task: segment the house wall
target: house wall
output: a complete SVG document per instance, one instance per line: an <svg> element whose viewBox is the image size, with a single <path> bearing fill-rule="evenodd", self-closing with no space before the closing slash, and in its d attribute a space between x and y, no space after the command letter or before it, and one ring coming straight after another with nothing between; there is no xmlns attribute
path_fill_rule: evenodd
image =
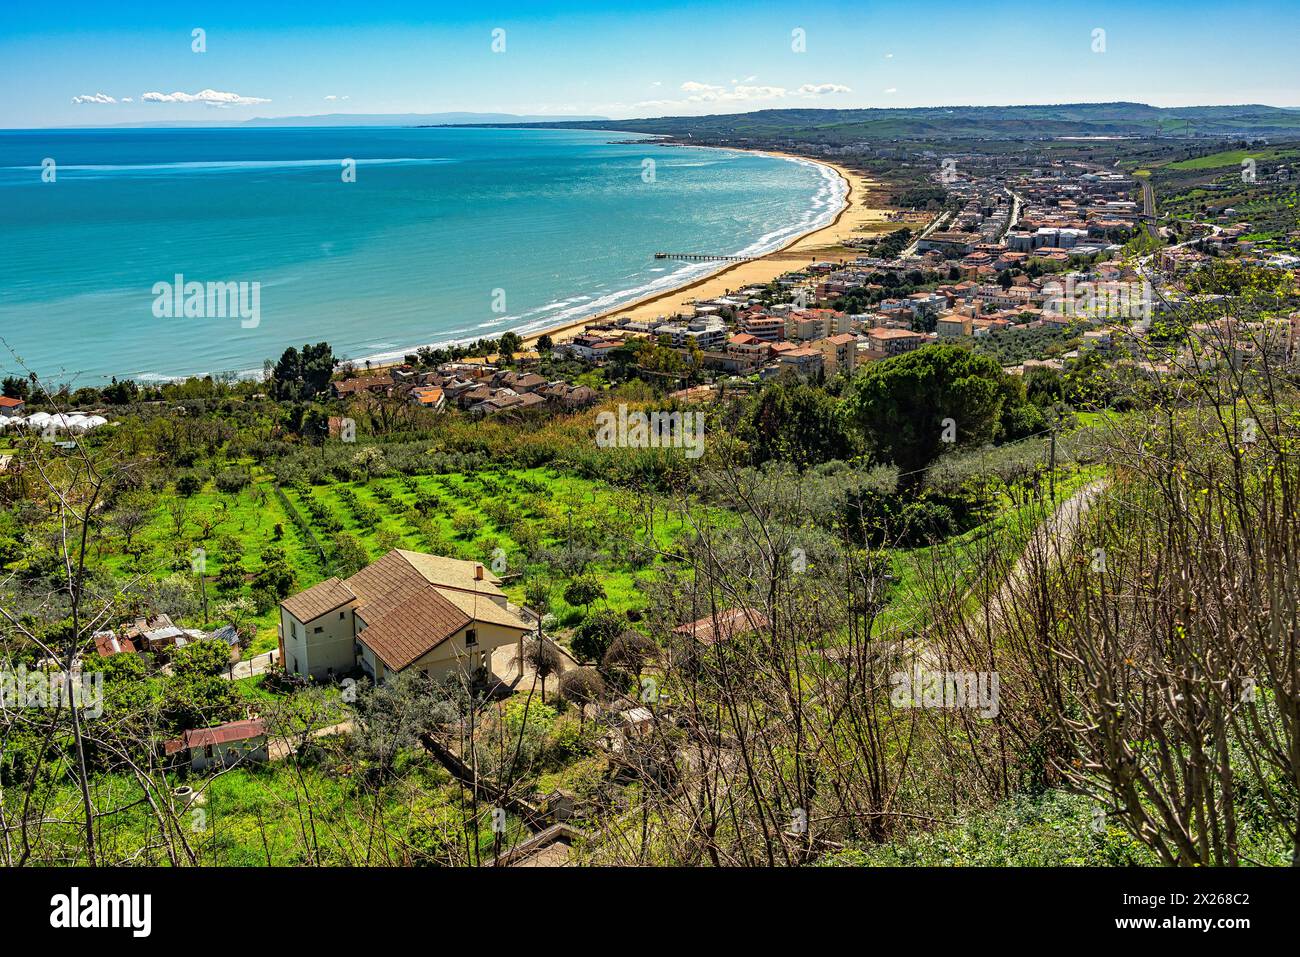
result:
<svg viewBox="0 0 1300 957"><path fill-rule="evenodd" d="M476 631L477 643L472 649L466 646L465 639L468 628L460 631L418 659L409 667L417 671L427 672L431 677L440 678L456 673L470 674L481 665L485 667L490 666L492 651L505 645L519 644L525 632L490 623L480 622L470 626Z"/></svg>
<svg viewBox="0 0 1300 957"><path fill-rule="evenodd" d="M328 678L331 667L336 677L351 671L356 663L353 610L347 606L330 611L309 622L300 622L282 606L281 610L281 634L284 651L284 666L289 672L322 680Z"/></svg>
<svg viewBox="0 0 1300 957"><path fill-rule="evenodd" d="M269 760L265 736L243 740L211 745L212 756L208 756L207 746L194 747L191 751L191 766L194 770L201 771L211 767L229 767L237 764L260 763Z"/></svg>
<svg viewBox="0 0 1300 957"><path fill-rule="evenodd" d="M360 642L361 646L361 652L358 660L364 670L376 684L381 683L388 671L383 663L364 642Z"/></svg>

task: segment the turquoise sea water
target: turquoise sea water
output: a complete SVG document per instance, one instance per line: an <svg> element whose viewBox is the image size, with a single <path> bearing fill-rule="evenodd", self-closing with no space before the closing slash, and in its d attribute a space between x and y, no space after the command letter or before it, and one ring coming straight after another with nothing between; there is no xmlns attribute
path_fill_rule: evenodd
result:
<svg viewBox="0 0 1300 957"><path fill-rule="evenodd" d="M653 259L654 251L751 253L771 248L835 214L843 197L840 180L823 167L752 154L623 142L635 136L582 131L356 128L0 131L0 367L9 375L25 366L55 381L96 386L112 375L143 380L211 372L256 370L289 345L328 340L337 355L358 359L399 355L421 345L533 330L598 312L718 267ZM173 283L178 273L187 281L261 284L257 327L233 318L155 316L156 283ZM356 182L343 182L343 159L355 160ZM53 182L42 165L53 159Z"/></svg>

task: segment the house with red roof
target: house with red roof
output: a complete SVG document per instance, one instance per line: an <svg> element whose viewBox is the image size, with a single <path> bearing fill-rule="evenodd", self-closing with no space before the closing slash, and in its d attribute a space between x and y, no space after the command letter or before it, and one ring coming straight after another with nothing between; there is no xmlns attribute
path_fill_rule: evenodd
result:
<svg viewBox="0 0 1300 957"><path fill-rule="evenodd" d="M281 659L287 672L320 679L342 676L359 669L379 684L390 674L410 670L436 678L458 675L474 678L487 678L493 650L513 644L522 655L524 637L535 629L535 615L508 602L499 578L480 563L395 549L348 579L332 577L281 602L279 635Z"/></svg>
<svg viewBox="0 0 1300 957"><path fill-rule="evenodd" d="M193 771L201 771L211 767L231 767L242 764L263 763L268 760L267 733L265 722L259 719L249 719L229 722L210 728L188 730L179 738L165 741L163 747L165 757L176 757L182 764L187 758Z"/></svg>

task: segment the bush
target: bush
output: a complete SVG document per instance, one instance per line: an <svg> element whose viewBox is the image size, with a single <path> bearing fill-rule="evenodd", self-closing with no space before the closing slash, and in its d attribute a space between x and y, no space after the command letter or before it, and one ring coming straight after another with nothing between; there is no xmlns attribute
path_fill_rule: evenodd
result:
<svg viewBox="0 0 1300 957"><path fill-rule="evenodd" d="M600 661L618 636L629 626L625 615L606 609L602 609L591 614L580 625L571 643L574 652L589 661Z"/></svg>
<svg viewBox="0 0 1300 957"><path fill-rule="evenodd" d="M580 575L569 582L564 591L563 596L566 603L573 606L580 606L585 608L595 601L604 597L604 591L598 580L593 575Z"/></svg>
<svg viewBox="0 0 1300 957"><path fill-rule="evenodd" d="M251 477L247 470L240 468L229 468L219 472L215 479L215 485L219 491L229 494L235 494L249 485L251 481Z"/></svg>

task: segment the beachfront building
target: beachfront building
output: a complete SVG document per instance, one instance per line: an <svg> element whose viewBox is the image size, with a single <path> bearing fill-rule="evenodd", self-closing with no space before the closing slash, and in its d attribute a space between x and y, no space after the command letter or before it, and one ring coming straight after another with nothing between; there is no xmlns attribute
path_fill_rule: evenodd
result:
<svg viewBox="0 0 1300 957"><path fill-rule="evenodd" d="M786 321L783 317L761 314L754 314L743 317L739 324L739 331L760 340L767 342L781 341L785 337Z"/></svg>

